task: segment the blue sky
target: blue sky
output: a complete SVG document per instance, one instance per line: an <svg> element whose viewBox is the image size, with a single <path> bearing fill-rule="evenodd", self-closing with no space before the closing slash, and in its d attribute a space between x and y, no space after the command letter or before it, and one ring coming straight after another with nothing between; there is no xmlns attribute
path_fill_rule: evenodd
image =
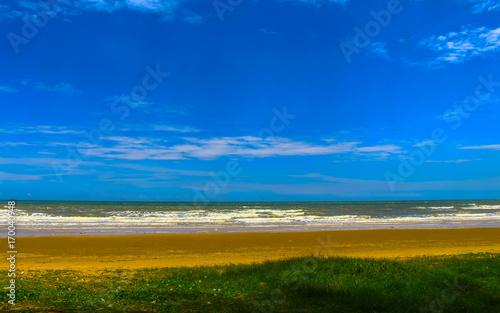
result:
<svg viewBox="0 0 500 313"><path fill-rule="evenodd" d="M53 0L46 3L15 0L0 4L0 24L3 34L0 43L0 105L3 119L0 128L0 198L8 199L238 201L498 198L500 187L500 127L500 2L491 0L360 1L356 0L219 0L215 1L121 0Z"/></svg>

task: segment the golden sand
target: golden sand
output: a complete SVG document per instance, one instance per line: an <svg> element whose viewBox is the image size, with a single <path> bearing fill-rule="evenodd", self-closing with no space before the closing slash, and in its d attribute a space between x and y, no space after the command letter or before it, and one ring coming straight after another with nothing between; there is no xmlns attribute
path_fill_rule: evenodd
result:
<svg viewBox="0 0 500 313"><path fill-rule="evenodd" d="M500 253L500 228L462 228L458 229L406 229L321 231L311 232L274 232L187 234L136 235L93 236L17 237L16 247L18 252L16 266L20 270L57 269L72 269L92 272L107 269L133 269L149 267L171 267L261 262L267 260L275 260L290 257L307 256L313 254L343 256L383 258L408 257L423 255L444 255L484 252ZM6 238L1 238L0 246L7 247Z"/></svg>

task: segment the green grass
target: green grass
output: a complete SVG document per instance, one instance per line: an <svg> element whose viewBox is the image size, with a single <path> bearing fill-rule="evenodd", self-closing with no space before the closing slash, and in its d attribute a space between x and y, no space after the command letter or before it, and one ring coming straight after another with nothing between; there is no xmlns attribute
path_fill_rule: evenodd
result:
<svg viewBox="0 0 500 313"><path fill-rule="evenodd" d="M468 254L457 256L428 257L394 260L378 260L347 258L297 258L260 264L171 269L156 269L108 271L96 276L87 275L74 271L31 271L18 278L15 310L22 312L253 312L422 312L466 312L500 312L500 254ZM13 308L7 302L6 289L2 289L0 311L6 311ZM0 284L8 287L6 274L1 276ZM448 286L456 283L460 286L452 289Z"/></svg>

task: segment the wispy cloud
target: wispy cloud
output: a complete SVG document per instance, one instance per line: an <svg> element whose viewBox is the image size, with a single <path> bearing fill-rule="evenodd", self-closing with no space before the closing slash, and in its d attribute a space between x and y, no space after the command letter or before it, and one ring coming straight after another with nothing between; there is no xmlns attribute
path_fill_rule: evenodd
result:
<svg viewBox="0 0 500 313"><path fill-rule="evenodd" d="M431 146L436 144L435 142L431 140L426 140L428 141L423 141L413 145L413 147L420 147L424 146L431 145Z"/></svg>
<svg viewBox="0 0 500 313"><path fill-rule="evenodd" d="M35 146L36 144L25 142L0 142L0 146L10 146L14 147L21 146Z"/></svg>
<svg viewBox="0 0 500 313"><path fill-rule="evenodd" d="M296 175L289 175L290 177L303 178L315 178L319 179L323 181L339 183L346 183L353 184L357 183L368 184L379 184L380 182L381 181L371 180L365 180L357 179L343 178L335 177L327 175L324 175L316 173L308 173L310 174Z"/></svg>
<svg viewBox="0 0 500 313"><path fill-rule="evenodd" d="M101 177L114 177L112 178L122 177L129 178L133 176L138 177L143 181L148 180L170 180L181 177L209 177L216 173L211 171L197 170L169 168L162 166L151 166L134 163L114 163L82 160L75 166L68 167L68 160L64 158L46 157L24 157L22 158L0 158L0 165L20 165L40 172L39 175L16 176L17 174L8 174L0 172L0 182L4 176L6 180L16 180L17 177L20 180L38 180L45 176L50 177L57 175L54 171L53 165L56 164L58 168L62 169L61 175L82 175L97 174ZM99 179L103 181L108 179Z"/></svg>
<svg viewBox="0 0 500 313"><path fill-rule="evenodd" d="M40 180L43 178L40 176L36 175L32 175L16 174L12 173L0 172L0 181L4 180L5 181L13 181L32 180Z"/></svg>
<svg viewBox="0 0 500 313"><path fill-rule="evenodd" d="M110 167L116 167L132 169L138 171L158 173L166 173L178 176L210 176L215 173L210 171L206 171L184 170L186 169L181 170L155 166L145 166L138 164L111 164Z"/></svg>
<svg viewBox="0 0 500 313"><path fill-rule="evenodd" d="M34 87L38 90L50 92L61 92L67 94L71 94L71 95L80 93L81 92L75 89L74 89L72 85L71 84L66 82L62 82L52 86L49 86L41 82L38 82Z"/></svg>
<svg viewBox="0 0 500 313"><path fill-rule="evenodd" d="M204 20L202 16L191 11L186 9L187 10L183 10L183 14L186 15L181 19L185 22L191 24L201 24L205 21Z"/></svg>
<svg viewBox="0 0 500 313"><path fill-rule="evenodd" d="M15 164L18 165L23 165L30 166L37 165L44 166L50 168L53 163L64 164L67 162L67 159L61 158L34 158L24 157L22 158L0 158L0 164L11 165ZM80 165L94 166L103 165L107 164L102 162L88 161L82 161Z"/></svg>
<svg viewBox="0 0 500 313"><path fill-rule="evenodd" d="M459 159L455 160L426 160L423 162L430 163L457 163L470 162L473 160L467 159Z"/></svg>
<svg viewBox="0 0 500 313"><path fill-rule="evenodd" d="M329 3L336 3L344 5L348 3L351 0L280 0L283 2L301 3L305 4L309 4L313 5L318 6L322 4Z"/></svg>
<svg viewBox="0 0 500 313"><path fill-rule="evenodd" d="M26 14L21 10L14 8L13 7L6 4L2 4L1 6L0 4L0 16L2 20L11 20L16 19L21 17Z"/></svg>
<svg viewBox="0 0 500 313"><path fill-rule="evenodd" d="M188 104L172 104L170 105L165 105L150 107L144 109L144 112L151 114L160 115L168 115L175 114L184 116L188 116L192 115L192 111L194 111L195 107L195 106Z"/></svg>
<svg viewBox="0 0 500 313"><path fill-rule="evenodd" d="M493 55L500 50L500 28L492 29L485 27L480 27L472 29L464 26L460 32L451 32L445 35L433 36L420 42L422 45L434 51L437 55L434 59L429 62L429 65L435 67L443 66L446 64L451 64L462 63L476 57L484 57Z"/></svg>
<svg viewBox="0 0 500 313"><path fill-rule="evenodd" d="M0 128L0 133L20 134L25 133L32 133L53 134L81 134L82 132L77 130L71 129L64 126L53 126L41 125L39 126L25 126L6 128Z"/></svg>
<svg viewBox="0 0 500 313"><path fill-rule="evenodd" d="M391 144L387 145L379 145L375 146L363 147L355 148L354 151L357 152L363 153L380 152L391 153L398 154L403 152L401 147Z"/></svg>
<svg viewBox="0 0 500 313"><path fill-rule="evenodd" d="M266 191L270 193L288 195L334 195L344 197L351 197L357 199L361 197L371 197L375 195L381 197L387 196L394 197L398 196L398 193L383 193L388 191L387 181L344 178L313 173L301 175L288 175L299 179L299 183L279 184L243 183L235 183L230 186L231 192L236 191L247 191L251 190ZM500 187L500 177L491 177L493 178L473 179L451 181L453 180L433 181L403 182L399 183L398 188L400 192L399 196L410 197L421 196L420 192L436 190L443 191L451 191L490 190L498 190Z"/></svg>
<svg viewBox="0 0 500 313"><path fill-rule="evenodd" d="M497 0L469 0L469 4L470 3L474 4L473 11L473 13L476 13L491 12L500 10L500 2Z"/></svg>
<svg viewBox="0 0 500 313"><path fill-rule="evenodd" d="M19 92L18 91L18 90L12 87L8 86L0 86L0 92L9 93Z"/></svg>
<svg viewBox="0 0 500 313"><path fill-rule="evenodd" d="M121 131L125 131L154 132L162 132L185 133L194 133L201 132L201 130L197 128L188 126L172 125L146 125L134 124L130 124L121 129Z"/></svg>
<svg viewBox="0 0 500 313"><path fill-rule="evenodd" d="M172 132L187 133L199 132L201 131L193 127L181 126L171 126L155 125L157 126L153 126L153 130L166 131Z"/></svg>
<svg viewBox="0 0 500 313"><path fill-rule="evenodd" d="M464 108L464 102L457 102L453 105L453 109L447 110L444 114L432 116L432 118L441 119L446 121L446 120L467 115L469 111ZM477 100L479 104L478 111L484 111L488 110L495 111L496 109L496 104L500 103L500 99L491 96L491 94L486 94L485 96Z"/></svg>
<svg viewBox="0 0 500 313"><path fill-rule="evenodd" d="M500 150L500 144L491 144L493 145L488 145L470 146L461 147L458 149L475 150Z"/></svg>
<svg viewBox="0 0 500 313"><path fill-rule="evenodd" d="M259 28L258 31L266 35L282 35L281 33L269 30L263 28Z"/></svg>
<svg viewBox="0 0 500 313"><path fill-rule="evenodd" d="M389 56L388 51L386 47L387 44L384 42L371 42L366 51L368 51L368 52L381 57L385 59L389 59Z"/></svg>
<svg viewBox="0 0 500 313"><path fill-rule="evenodd" d="M122 147L131 148L140 148L144 146L145 145L152 145L156 142L162 140L158 139L141 137L136 137L116 136L110 136L104 139L108 141L113 141L119 143ZM90 146L93 147L94 145Z"/></svg>
<svg viewBox="0 0 500 313"><path fill-rule="evenodd" d="M180 0L76 0L72 1L58 1L58 15L67 17L81 14L85 12L100 11L110 13L122 10L155 13L167 19L175 18L177 13L179 13L179 8ZM15 18L19 18L33 13L37 11L48 11L47 5L43 2L39 2L20 0L15 0L7 4L0 5L0 17L11 20ZM184 16L183 20L189 23L200 23L202 20L201 16L193 13Z"/></svg>
<svg viewBox="0 0 500 313"><path fill-rule="evenodd" d="M128 95L122 95L118 96L111 96L104 99L106 101L119 101L123 103L128 104L130 107L135 108L139 107L140 108L144 108L149 106L153 104L153 102L143 101L139 101L133 98L132 96Z"/></svg>
<svg viewBox="0 0 500 313"><path fill-rule="evenodd" d="M379 157L382 155L399 154L403 152L400 147L393 145L361 146L359 142L343 142L324 145L292 140L287 138L277 137L263 139L259 137L246 136L238 137L223 137L203 139L195 138L183 138L184 142L168 146L160 140L154 140L150 138L132 142L126 137L112 137L105 139L106 145L87 149L88 153L94 156L109 158L134 160L149 159L157 160L186 159L192 158L210 160L225 156L252 157L300 156L341 154L352 153ZM109 141L116 142L110 145Z"/></svg>
<svg viewBox="0 0 500 313"><path fill-rule="evenodd" d="M117 10L127 9L132 10L136 10L146 12L166 13L170 13L179 6L179 1L175 0L106 0L82 0L74 2L74 6L80 9L85 10L96 10L100 11L113 12Z"/></svg>

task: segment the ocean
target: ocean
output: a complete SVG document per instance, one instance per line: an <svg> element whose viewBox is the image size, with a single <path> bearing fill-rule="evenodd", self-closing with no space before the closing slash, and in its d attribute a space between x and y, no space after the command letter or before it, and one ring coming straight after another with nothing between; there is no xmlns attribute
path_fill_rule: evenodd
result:
<svg viewBox="0 0 500 313"><path fill-rule="evenodd" d="M500 200L439 200L417 201L346 201L324 202L212 202L202 206L187 202L115 202L81 201L17 201L16 206L16 224L18 236L61 235L86 234L94 235L99 234L175 233L261 231L285 231L388 228L463 227L477 227L500 226ZM0 213L6 221L7 211L7 200Z"/></svg>

